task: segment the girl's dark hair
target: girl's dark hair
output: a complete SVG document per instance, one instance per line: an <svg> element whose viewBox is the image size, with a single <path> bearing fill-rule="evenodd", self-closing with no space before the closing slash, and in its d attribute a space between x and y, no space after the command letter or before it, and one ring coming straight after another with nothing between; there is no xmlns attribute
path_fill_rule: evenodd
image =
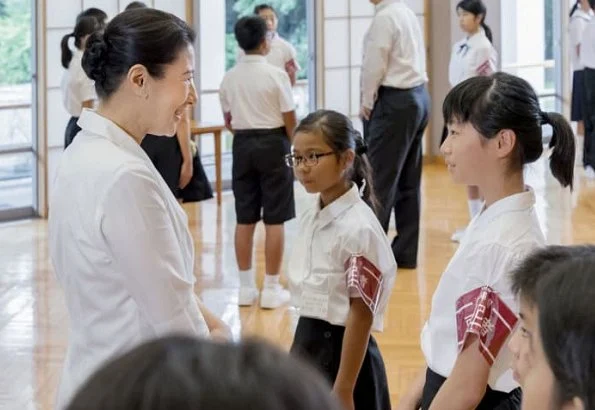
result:
<svg viewBox="0 0 595 410"><path fill-rule="evenodd" d="M443 114L445 123L450 124L454 122L469 123L486 139L494 138L501 130L510 129L516 134L515 156L513 166L517 169L540 158L543 151L542 125L547 124L551 125L554 131L549 146L553 149L550 159L550 167L554 176L564 187L568 186L572 187L574 166L575 144L573 132L568 122L562 115L552 112L546 113L541 111L537 95L529 83L523 79L506 73L499 72L488 76L473 77L460 83L449 92L443 104Z"/></svg>
<svg viewBox="0 0 595 410"><path fill-rule="evenodd" d="M74 37L75 41L74 42L77 49L81 50L83 38L96 32L101 29L101 26L95 17L87 16L88 17L83 17L78 20L73 32L64 36L61 41L61 64L67 70L73 57L73 53L68 44L70 38Z"/></svg>
<svg viewBox="0 0 595 410"><path fill-rule="evenodd" d="M558 408L577 397L583 402L585 409L593 409L595 405L595 346L593 342L595 333L595 316L593 312L593 302L595 298L595 258L591 256L562 261L551 268L550 273L537 285L537 306L539 314L540 334L545 355L555 378L555 399L559 404Z"/></svg>
<svg viewBox="0 0 595 410"><path fill-rule="evenodd" d="M325 143L336 153L337 158L344 152L349 149L353 149L356 153L353 167L350 174L351 179L360 189L364 187L362 196L365 202L376 212L379 210L379 204L375 193L371 166L368 159L366 143L359 132L354 128L352 122L344 115L335 111L322 109L311 113L304 118L299 124L295 131L295 135L299 132L319 133L324 139Z"/></svg>
<svg viewBox="0 0 595 410"><path fill-rule="evenodd" d="M138 1L133 1L126 6L125 11L135 9L143 8L147 8L148 7L144 2Z"/></svg>
<svg viewBox="0 0 595 410"><path fill-rule="evenodd" d="M271 5L267 4L259 4L254 7L254 14L258 15L262 10L270 10L275 14L277 14L275 10Z"/></svg>
<svg viewBox="0 0 595 410"><path fill-rule="evenodd" d="M485 32L486 36L491 43L493 43L493 37L492 32L489 26L485 22L487 11L485 4L480 0L461 0L457 5L456 9L461 9L476 16L482 15L481 21L481 25Z"/></svg>
<svg viewBox="0 0 595 410"><path fill-rule="evenodd" d="M131 67L136 64L141 64L145 66L151 76L157 78L163 78L165 66L174 62L183 48L194 43L196 34L183 20L169 13L154 9L147 8L125 11L117 15L106 27L104 33L95 33L88 39L86 50L83 57L82 66L89 78L95 81L95 88L100 99L108 99L118 88Z"/></svg>
<svg viewBox="0 0 595 410"><path fill-rule="evenodd" d="M80 19L81 19L85 17L94 17L99 23L102 29L105 25L108 16L107 15L104 11L98 8L92 7L87 9L86 9L80 13L77 17L77 24Z"/></svg>
<svg viewBox="0 0 595 410"><path fill-rule="evenodd" d="M572 17L573 15L580 6L581 0L577 0L573 7L571 9L569 16ZM595 0L589 0L589 4L591 8L595 8Z"/></svg>
<svg viewBox="0 0 595 410"><path fill-rule="evenodd" d="M246 410L341 410L331 394L331 387L317 372L299 360L263 342L247 341L237 344L226 344L180 336L170 336L146 343L123 355L105 364L91 376L79 390L67 409L76 410L130 409L139 410L185 410L208 409Z"/></svg>

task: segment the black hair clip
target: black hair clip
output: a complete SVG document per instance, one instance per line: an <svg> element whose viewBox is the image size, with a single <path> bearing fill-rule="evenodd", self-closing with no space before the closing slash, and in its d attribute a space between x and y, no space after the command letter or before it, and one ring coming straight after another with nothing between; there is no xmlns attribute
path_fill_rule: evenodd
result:
<svg viewBox="0 0 595 410"><path fill-rule="evenodd" d="M368 149L367 145L364 139L360 137L356 141L356 147L355 151L357 155L362 155L366 153L367 153Z"/></svg>

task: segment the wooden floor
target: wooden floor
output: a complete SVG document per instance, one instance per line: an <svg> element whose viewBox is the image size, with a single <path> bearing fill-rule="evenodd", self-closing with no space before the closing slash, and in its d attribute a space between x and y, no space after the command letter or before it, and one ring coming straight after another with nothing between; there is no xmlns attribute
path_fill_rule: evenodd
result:
<svg viewBox="0 0 595 410"><path fill-rule="evenodd" d="M61 291L57 284L48 259L46 221L34 220L0 225L0 409L51 409L67 340L67 316ZM428 314L431 297L441 273L457 246L448 240L453 231L467 223L467 208L463 188L452 184L444 167L435 163L425 167L423 176L422 213L419 266L417 270L400 270L386 316L385 333L377 335L389 376L391 395L394 403L423 363L419 347L420 328ZM232 327L236 335L260 335L286 348L290 345L293 313L290 308L264 312L255 307L239 309L236 305L238 280L236 276L233 247L234 212L232 195L226 193L220 210L213 199L202 204L185 206L191 220L191 230L195 238L197 290L206 303ZM537 192L540 221L550 243L578 243L595 241L595 181L586 181L579 169L574 194L561 190L552 180L544 160L527 169L527 181ZM263 229L257 232L256 266L261 280L263 273ZM295 221L287 225L288 250L297 229ZM298 213L303 206L306 194L297 186Z"/></svg>

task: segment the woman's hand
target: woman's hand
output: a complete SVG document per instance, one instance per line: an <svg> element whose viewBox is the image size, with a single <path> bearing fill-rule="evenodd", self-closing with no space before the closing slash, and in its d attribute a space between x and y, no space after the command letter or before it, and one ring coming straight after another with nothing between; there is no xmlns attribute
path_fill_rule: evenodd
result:
<svg viewBox="0 0 595 410"><path fill-rule="evenodd" d="M333 392L342 404L345 410L355 410L353 397L354 389L349 387L334 386Z"/></svg>
<svg viewBox="0 0 595 410"><path fill-rule="evenodd" d="M192 159L185 159L183 162L180 173L179 186L180 189L184 189L187 186L191 179L193 175L193 166Z"/></svg>

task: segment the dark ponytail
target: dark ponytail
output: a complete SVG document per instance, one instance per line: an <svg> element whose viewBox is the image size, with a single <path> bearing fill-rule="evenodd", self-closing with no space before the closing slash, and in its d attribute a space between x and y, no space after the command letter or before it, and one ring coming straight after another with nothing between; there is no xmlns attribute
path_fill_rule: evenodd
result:
<svg viewBox="0 0 595 410"><path fill-rule="evenodd" d="M572 8L570 12L569 17L572 17L573 15L579 7L580 5L580 0L577 0L573 7Z"/></svg>
<svg viewBox="0 0 595 410"><path fill-rule="evenodd" d="M81 17L77 22L73 32L64 36L61 42L61 64L67 70L73 57L73 53L68 44L70 37L74 37L75 41L74 43L76 48L82 51L83 39L84 37L89 36L101 29L101 26L95 17L88 16L84 17Z"/></svg>
<svg viewBox="0 0 595 410"><path fill-rule="evenodd" d="M457 5L456 10L460 9L472 14L476 17L482 15L480 26L484 29L486 36L491 43L493 43L493 36L491 28L485 23L487 13L487 9L484 3L480 0L461 0Z"/></svg>
<svg viewBox="0 0 595 410"><path fill-rule="evenodd" d="M538 160L543 152L542 124L550 124L554 130L550 145L554 149L550 158L550 167L554 176L564 188L569 185L572 189L574 167L575 143L573 132L569 124L560 114L542 112L539 105L539 100L534 90L526 80L507 73L500 72L487 76L476 76L461 82L450 91L443 104L443 113L445 124L451 124L455 122L470 123L484 139L495 138L501 130L512 130L516 136L515 151L510 165L517 172L523 165Z"/></svg>
<svg viewBox="0 0 595 410"><path fill-rule="evenodd" d="M309 114L300 122L294 133L303 132L316 133L321 135L338 157L343 153L349 149L354 150L355 154L354 164L350 172L350 179L356 184L360 191L362 198L372 209L376 214L379 210L379 204L375 192L371 166L366 153L367 147L365 142L361 135L353 126L352 122L344 115L336 111L320 109Z"/></svg>
<svg viewBox="0 0 595 410"><path fill-rule="evenodd" d="M549 147L553 149L550 158L550 168L555 178L564 186L570 186L572 189L573 181L573 177L575 154L575 140L573 131L565 118L561 114L553 112L546 113L542 111L542 122L551 125L553 132L550 142Z"/></svg>

